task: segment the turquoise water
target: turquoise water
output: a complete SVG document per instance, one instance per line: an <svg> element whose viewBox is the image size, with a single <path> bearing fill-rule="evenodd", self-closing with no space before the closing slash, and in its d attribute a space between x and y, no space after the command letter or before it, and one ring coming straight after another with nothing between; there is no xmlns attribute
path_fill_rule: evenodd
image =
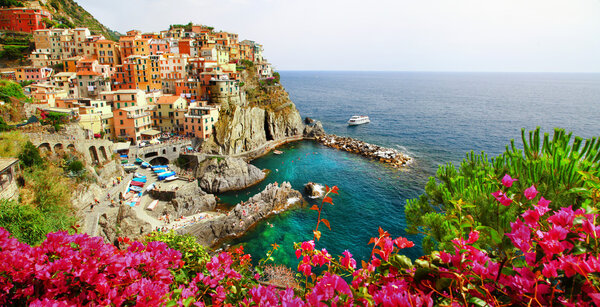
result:
<svg viewBox="0 0 600 307"><path fill-rule="evenodd" d="M429 73L353 72L281 72L282 82L302 115L321 120L327 132L352 137L375 144L401 149L415 158L415 162L405 169L397 170L360 156L328 148L310 141L299 142L282 146L283 155L270 154L251 162L260 168L272 170L264 182L246 190L220 196L224 201L234 204L262 190L267 183L289 181L294 188L302 191L304 184L310 181L340 187L340 194L333 197L335 206L326 205L323 216L331 222L332 230L321 227L323 235L316 247L327 248L334 256L348 249L359 259L369 259L371 248L367 244L370 237L376 235L379 225L395 236L405 236L404 208L406 200L421 194L428 177L434 175L438 164L448 162L459 163L469 150L485 151L492 156L501 153L512 138L520 139L520 128L533 129L539 125L546 131L551 131L553 127L563 127L579 136L590 137L600 135L598 120L600 113L600 74ZM317 216L316 212L308 209L315 201L308 199L309 206L271 217L272 229L264 222L233 243L243 243L256 260L264 255L273 242L282 247L275 255L277 262L293 266L297 264L292 247L292 243L311 239ZM372 123L355 127L347 127L346 122L351 115L369 115ZM419 237L407 236L418 245L405 251L412 259L422 255Z"/></svg>
<svg viewBox="0 0 600 307"><path fill-rule="evenodd" d="M369 255L370 248L367 244L371 235L376 236L379 225L396 236L405 236L405 228L403 207L406 199L418 196L420 192L419 183L426 179L421 174L415 172L413 167L399 171L372 160L356 155L331 149L312 141L303 141L285 145L279 148L284 153L280 155L270 154L252 162L261 169L269 169L271 172L265 181L250 189L220 196L223 201L233 203L241 199L245 199L263 189L268 183L289 181L294 188L303 191L303 186L310 181L339 187L339 194L332 196L335 205L325 204L322 216L330 221L332 231L322 224L318 227L323 236L317 246L326 247L331 254L341 254L345 248L358 255ZM292 247L294 242L312 239L312 232L317 222L317 211L307 209L318 201L305 197L308 203L306 207L281 214L268 220L274 227L262 223L237 242L245 242L247 251L254 255L264 255L272 243L276 243L283 247L275 256L279 262L292 265L295 258ZM414 248L407 253L413 258L421 254L420 248Z"/></svg>

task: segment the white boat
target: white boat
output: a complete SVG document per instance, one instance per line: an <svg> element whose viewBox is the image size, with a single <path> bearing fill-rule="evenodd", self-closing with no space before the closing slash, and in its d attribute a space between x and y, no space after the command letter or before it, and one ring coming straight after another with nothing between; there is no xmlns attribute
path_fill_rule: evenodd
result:
<svg viewBox="0 0 600 307"><path fill-rule="evenodd" d="M370 122L370 120L368 116L352 116L347 123L352 126L353 125L358 125L368 123Z"/></svg>
<svg viewBox="0 0 600 307"><path fill-rule="evenodd" d="M165 177L165 181L171 181L175 180L179 178L178 176L173 175L171 176L170 176L166 178Z"/></svg>

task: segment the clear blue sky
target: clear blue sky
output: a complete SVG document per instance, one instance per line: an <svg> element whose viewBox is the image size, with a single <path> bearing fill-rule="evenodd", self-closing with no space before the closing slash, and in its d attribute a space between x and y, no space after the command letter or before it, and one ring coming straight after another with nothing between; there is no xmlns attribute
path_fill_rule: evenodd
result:
<svg viewBox="0 0 600 307"><path fill-rule="evenodd" d="M144 31L157 31L168 28L169 24L193 22L213 26L218 30L240 33L240 39L251 39L264 44L266 58L281 70L389 70L412 71L513 71L600 72L600 0L379 0L373 1L341 0L88 0L75 0L109 28L122 32L135 28Z"/></svg>

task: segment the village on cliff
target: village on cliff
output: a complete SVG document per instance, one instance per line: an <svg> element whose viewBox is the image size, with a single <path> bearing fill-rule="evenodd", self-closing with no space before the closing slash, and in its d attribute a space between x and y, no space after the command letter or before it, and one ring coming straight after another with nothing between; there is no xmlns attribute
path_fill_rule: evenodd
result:
<svg viewBox="0 0 600 307"><path fill-rule="evenodd" d="M220 31L204 25L175 25L158 33L145 33L133 29L115 41L84 28L46 28L53 15L41 8L0 8L0 30L10 33L31 33L35 49L26 57L30 65L0 69L1 78L21 83L28 101L23 104L27 120L15 126L46 156L78 155L98 182L72 194L72 205L78 214L82 232L114 242L118 236L138 236L157 230L178 229L183 233L191 233L204 245L214 245L227 238L237 237L262 219L302 203L302 195L287 182L270 184L260 193L228 210L217 210L219 193L246 188L265 179L266 172L247 162L267 153L283 143L305 139L314 139L329 147L356 153L398 167L405 165L411 159L397 151L346 138L325 134L320 122L307 119L305 124L295 106L279 82L279 76L262 55L263 47L254 41L239 41L238 34ZM18 170L16 159L7 159L1 173L9 177L0 197L16 199L18 194L14 179ZM318 196L321 187L311 183L307 192L309 196ZM47 117L60 118L60 125L40 125Z"/></svg>

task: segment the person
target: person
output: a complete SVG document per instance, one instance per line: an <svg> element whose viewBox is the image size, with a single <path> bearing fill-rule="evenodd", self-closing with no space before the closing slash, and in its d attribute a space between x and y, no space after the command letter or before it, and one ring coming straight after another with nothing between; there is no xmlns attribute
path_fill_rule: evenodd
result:
<svg viewBox="0 0 600 307"><path fill-rule="evenodd" d="M90 210L93 211L94 205L96 204L92 203L90 205Z"/></svg>

